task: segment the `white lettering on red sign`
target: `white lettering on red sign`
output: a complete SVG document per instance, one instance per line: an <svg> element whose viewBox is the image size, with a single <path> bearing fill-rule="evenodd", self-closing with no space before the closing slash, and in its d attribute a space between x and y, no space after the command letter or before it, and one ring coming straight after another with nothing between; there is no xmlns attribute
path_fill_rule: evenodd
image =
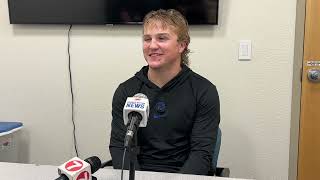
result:
<svg viewBox="0 0 320 180"><path fill-rule="evenodd" d="M81 172L77 178L77 180L89 180L89 172L85 171L84 171L82 172Z"/></svg>
<svg viewBox="0 0 320 180"><path fill-rule="evenodd" d="M83 167L83 163L81 161L77 160L71 160L73 161L69 161L65 166L65 169L69 171L77 171Z"/></svg>

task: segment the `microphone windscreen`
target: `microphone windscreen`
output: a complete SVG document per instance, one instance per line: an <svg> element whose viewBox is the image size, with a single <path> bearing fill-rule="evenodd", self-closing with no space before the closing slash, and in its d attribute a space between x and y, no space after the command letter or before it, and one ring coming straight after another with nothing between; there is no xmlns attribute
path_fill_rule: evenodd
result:
<svg viewBox="0 0 320 180"><path fill-rule="evenodd" d="M100 170L101 165L101 161L97 156L94 156L90 157L84 160L85 161L89 163L91 167L91 172L92 174L98 170L99 168Z"/></svg>
<svg viewBox="0 0 320 180"><path fill-rule="evenodd" d="M142 93L138 93L133 96L136 97L148 99L146 95Z"/></svg>

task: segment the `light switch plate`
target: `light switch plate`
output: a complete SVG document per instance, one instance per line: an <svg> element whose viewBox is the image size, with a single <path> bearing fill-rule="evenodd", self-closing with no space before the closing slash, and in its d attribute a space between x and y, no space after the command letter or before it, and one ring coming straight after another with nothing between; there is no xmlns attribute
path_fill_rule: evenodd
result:
<svg viewBox="0 0 320 180"><path fill-rule="evenodd" d="M251 60L251 55L252 45L251 40L240 40L239 43L239 55L238 59L241 60Z"/></svg>

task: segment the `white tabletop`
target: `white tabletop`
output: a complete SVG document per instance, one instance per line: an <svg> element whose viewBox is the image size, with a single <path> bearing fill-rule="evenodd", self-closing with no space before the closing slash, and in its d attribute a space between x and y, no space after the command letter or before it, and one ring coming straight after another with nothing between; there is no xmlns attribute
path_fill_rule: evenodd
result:
<svg viewBox="0 0 320 180"><path fill-rule="evenodd" d="M10 163L0 162L0 179L3 180L53 180L58 177L57 168L56 166L46 165L22 164L16 163ZM191 175L172 173L151 172L141 171L136 171L135 179L138 180L241 180L239 179L231 178L227 178L207 176ZM121 171L112 169L99 169L94 175L100 180L120 180L120 175ZM124 170L124 180L128 180L128 171Z"/></svg>

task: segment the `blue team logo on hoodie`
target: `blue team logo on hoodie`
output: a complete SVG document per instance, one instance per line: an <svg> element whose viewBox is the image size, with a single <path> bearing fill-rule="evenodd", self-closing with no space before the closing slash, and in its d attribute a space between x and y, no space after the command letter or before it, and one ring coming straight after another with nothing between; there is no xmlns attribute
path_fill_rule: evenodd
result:
<svg viewBox="0 0 320 180"><path fill-rule="evenodd" d="M167 110L166 105L164 101L160 101L156 103L155 106L155 114L153 116L154 119L159 119L167 116Z"/></svg>

